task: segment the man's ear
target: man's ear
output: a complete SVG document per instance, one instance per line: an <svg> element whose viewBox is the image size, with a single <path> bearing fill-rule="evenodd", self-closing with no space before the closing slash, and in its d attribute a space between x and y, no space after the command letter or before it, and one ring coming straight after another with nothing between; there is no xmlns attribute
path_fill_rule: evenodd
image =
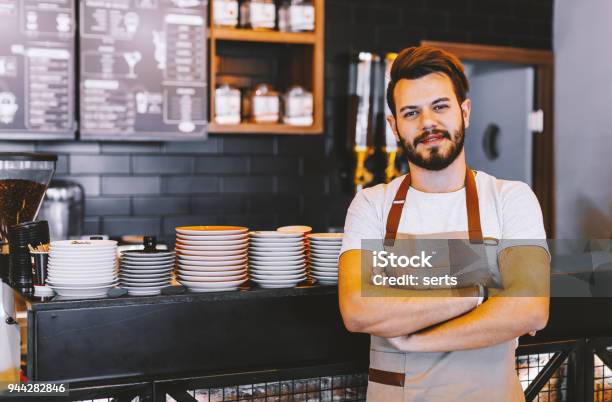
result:
<svg viewBox="0 0 612 402"><path fill-rule="evenodd" d="M387 122L391 128L393 132L397 142L400 142L400 137L397 128L396 120L394 116L391 114L386 117Z"/></svg>
<svg viewBox="0 0 612 402"><path fill-rule="evenodd" d="M471 99L467 98L462 102L461 107L465 125L465 128L468 128L470 123L471 103Z"/></svg>

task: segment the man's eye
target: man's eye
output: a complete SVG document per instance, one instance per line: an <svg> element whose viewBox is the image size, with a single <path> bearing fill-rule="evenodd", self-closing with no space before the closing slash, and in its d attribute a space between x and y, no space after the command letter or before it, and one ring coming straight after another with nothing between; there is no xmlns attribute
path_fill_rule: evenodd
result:
<svg viewBox="0 0 612 402"><path fill-rule="evenodd" d="M442 110L448 108L448 105L436 105L435 107L434 105L434 110L439 111L437 110Z"/></svg>
<svg viewBox="0 0 612 402"><path fill-rule="evenodd" d="M418 113L417 111L411 111L407 112L403 115L405 118L412 117L416 116Z"/></svg>

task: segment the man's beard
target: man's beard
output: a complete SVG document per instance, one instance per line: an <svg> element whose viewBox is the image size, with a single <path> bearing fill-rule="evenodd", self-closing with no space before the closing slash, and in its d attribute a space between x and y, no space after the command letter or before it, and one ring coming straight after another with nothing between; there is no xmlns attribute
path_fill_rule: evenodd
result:
<svg viewBox="0 0 612 402"><path fill-rule="evenodd" d="M454 132L452 136L448 131L442 130L432 130L424 132L412 141L411 145L402 139L400 142L405 155L409 161L417 166L428 170L437 171L442 170L449 166L458 157L462 150L464 145L465 129L464 121L462 117L462 124L461 129ZM416 151L416 146L431 134L438 134L451 141L451 148L447 155L440 154L440 146L437 146L429 148L430 156L426 157Z"/></svg>

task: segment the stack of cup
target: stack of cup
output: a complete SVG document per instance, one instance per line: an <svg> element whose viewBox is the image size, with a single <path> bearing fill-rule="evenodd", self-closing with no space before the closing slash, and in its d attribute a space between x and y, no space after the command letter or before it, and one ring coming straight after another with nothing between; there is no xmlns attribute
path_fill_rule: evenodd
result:
<svg viewBox="0 0 612 402"><path fill-rule="evenodd" d="M9 283L15 288L25 293L30 293L33 289L32 261L31 250L40 251L44 252L48 250L49 238L49 227L47 221L35 221L33 222L26 222L11 226L8 233L10 254L9 259Z"/></svg>

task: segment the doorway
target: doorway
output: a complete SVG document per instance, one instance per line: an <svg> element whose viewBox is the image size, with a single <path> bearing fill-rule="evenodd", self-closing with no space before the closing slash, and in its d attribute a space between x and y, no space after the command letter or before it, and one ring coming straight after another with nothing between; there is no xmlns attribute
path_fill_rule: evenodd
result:
<svg viewBox="0 0 612 402"><path fill-rule="evenodd" d="M473 102L471 125L466 132L465 144L467 161L474 169L480 169L500 178L523 181L529 184L538 198L542 209L545 228L550 238L554 232L553 88L553 69L554 59L552 51L434 41L424 41L420 44L438 47L455 54L465 66L471 88L469 95ZM532 132L528 122L531 111L542 110L543 124L539 131Z"/></svg>

